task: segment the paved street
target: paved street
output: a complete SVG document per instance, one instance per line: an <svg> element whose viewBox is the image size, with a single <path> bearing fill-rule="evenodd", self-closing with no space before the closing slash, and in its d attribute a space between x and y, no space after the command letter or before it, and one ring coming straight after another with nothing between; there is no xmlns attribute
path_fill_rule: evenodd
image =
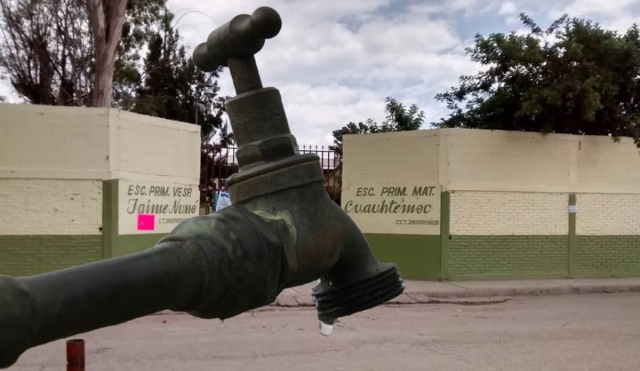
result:
<svg viewBox="0 0 640 371"><path fill-rule="evenodd" d="M505 303L479 306L436 304L380 307L342 320L329 337L320 336L313 309L270 308L242 315L226 322L198 320L186 315L154 315L112 328L99 330L83 336L87 343L87 370L155 370L368 370L435 370L450 371L463 370L548 371L575 370L637 370L640 363L640 293L531 297L517 297ZM10 371L63 370L65 366L65 342L60 341L27 352Z"/></svg>

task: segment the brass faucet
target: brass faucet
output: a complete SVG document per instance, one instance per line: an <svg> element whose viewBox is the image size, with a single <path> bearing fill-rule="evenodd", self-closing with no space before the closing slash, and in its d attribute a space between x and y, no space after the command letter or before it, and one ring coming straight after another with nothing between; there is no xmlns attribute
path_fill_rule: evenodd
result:
<svg viewBox="0 0 640 371"><path fill-rule="evenodd" d="M240 171L228 179L228 189L235 204L211 215L194 217L183 222L152 248L145 251L30 277L0 276L0 368L10 367L27 349L60 339L117 324L164 310L182 311L199 318L224 319L273 303L282 290L321 279L313 290L319 321L331 326L336 319L375 307L401 294L405 287L396 265L377 263L364 236L348 215L330 199L323 185L324 177L317 154L299 154L295 137L291 134L279 91L274 88L263 88L254 56L263 46L266 39L275 37L283 26L279 14L269 7L260 7L251 15L239 15L210 34L207 41L196 48L193 57L197 67L204 71L214 71L220 66L229 66L237 95L227 102L227 110L239 148L237 152Z"/></svg>

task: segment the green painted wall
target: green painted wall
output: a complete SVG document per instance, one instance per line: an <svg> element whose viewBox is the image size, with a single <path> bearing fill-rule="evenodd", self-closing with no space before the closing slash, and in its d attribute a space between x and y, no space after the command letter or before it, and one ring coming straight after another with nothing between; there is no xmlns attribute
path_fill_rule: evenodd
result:
<svg viewBox="0 0 640 371"><path fill-rule="evenodd" d="M0 237L0 249L1 253L0 266L0 275L19 276L26 276L39 274L100 260L103 253L102 236L98 235L36 235L16 236L6 235Z"/></svg>
<svg viewBox="0 0 640 371"><path fill-rule="evenodd" d="M577 224L576 213L568 211L568 251L567 270L567 274L570 276L574 275L575 271L576 256L577 244L577 234L576 236ZM575 194L569 194L568 207L569 208L575 207L577 204L577 199Z"/></svg>
<svg viewBox="0 0 640 371"><path fill-rule="evenodd" d="M452 236L448 242L449 258L449 271L451 279L484 279L513 278L555 278L567 276L568 258L568 236Z"/></svg>
<svg viewBox="0 0 640 371"><path fill-rule="evenodd" d="M443 249L443 278L457 280L486 279L552 278L568 278L627 277L640 276L640 236L589 236L577 235L575 227L580 214L567 213L569 225L565 236L448 236L447 241L442 243ZM579 195L570 194L566 205L579 205ZM448 231L443 230L443 239Z"/></svg>
<svg viewBox="0 0 640 371"><path fill-rule="evenodd" d="M450 232L450 192L441 192L441 212L440 221L441 237L440 241L441 257L441 280L449 280L451 277L449 259L450 261L449 240L451 239Z"/></svg>
<svg viewBox="0 0 640 371"><path fill-rule="evenodd" d="M147 234L143 235L134 235L118 236L113 240L112 251L112 257L116 257L146 250L154 246L162 237L166 236L166 234Z"/></svg>
<svg viewBox="0 0 640 371"><path fill-rule="evenodd" d="M578 235L576 239L575 265L573 269L577 277L617 277L640 276L640 236L582 236Z"/></svg>
<svg viewBox="0 0 640 371"><path fill-rule="evenodd" d="M382 262L392 262L397 265L404 279L423 280L439 280L441 275L440 264L441 259L440 252L440 236L382 234L364 234L370 246L377 259Z"/></svg>
<svg viewBox="0 0 640 371"><path fill-rule="evenodd" d="M103 216L102 235L10 235L0 236L0 275L23 276L39 274L62 269L95 261L105 258L115 257L145 250L155 245L165 234L118 235L117 230L118 220L117 205L118 207L117 180L103 181Z"/></svg>
<svg viewBox="0 0 640 371"><path fill-rule="evenodd" d="M576 234L576 219L580 214L568 214L569 226L566 236L466 236L450 235L450 194L443 191L441 202L441 236L381 234L364 234L379 261L397 263L404 278L418 280L448 280L544 278L585 277L621 277L640 276L640 236L582 236ZM118 235L118 203L118 180L108 180L103 183L103 235L77 236L0 236L0 274L15 276L33 275L145 250L154 246L165 234ZM579 205L579 197L572 194L566 202L570 205Z"/></svg>
<svg viewBox="0 0 640 371"><path fill-rule="evenodd" d="M460 280L537 278L562 278L568 276L571 247L573 240L567 230L567 235L546 236L542 235L449 235L450 213L450 197L448 191L443 195L442 236L447 241L442 243L443 249L443 279ZM570 230L575 231L575 216L567 214L570 224ZM567 205L575 203L575 196L571 195L567 201Z"/></svg>

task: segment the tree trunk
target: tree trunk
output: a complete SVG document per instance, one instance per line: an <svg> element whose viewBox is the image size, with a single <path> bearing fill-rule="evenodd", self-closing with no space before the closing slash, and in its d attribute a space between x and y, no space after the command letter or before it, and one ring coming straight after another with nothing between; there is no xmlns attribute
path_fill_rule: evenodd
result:
<svg viewBox="0 0 640 371"><path fill-rule="evenodd" d="M114 64L114 58L107 55L103 55L100 57L96 56L95 76L94 87L91 102L92 107L111 107Z"/></svg>
<svg viewBox="0 0 640 371"><path fill-rule="evenodd" d="M111 107L113 78L116 48L121 37L123 24L125 19L125 11L128 0L87 0L87 8L95 42L96 53L95 78L93 92L91 102L91 106L96 107Z"/></svg>

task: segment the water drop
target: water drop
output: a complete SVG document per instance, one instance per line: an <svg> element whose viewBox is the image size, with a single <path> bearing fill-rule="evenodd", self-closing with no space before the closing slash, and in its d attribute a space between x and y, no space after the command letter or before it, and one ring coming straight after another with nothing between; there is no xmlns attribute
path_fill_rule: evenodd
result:
<svg viewBox="0 0 640 371"><path fill-rule="evenodd" d="M320 320L319 325L320 333L325 336L329 336L332 333L334 326L330 324L325 323L321 321Z"/></svg>

